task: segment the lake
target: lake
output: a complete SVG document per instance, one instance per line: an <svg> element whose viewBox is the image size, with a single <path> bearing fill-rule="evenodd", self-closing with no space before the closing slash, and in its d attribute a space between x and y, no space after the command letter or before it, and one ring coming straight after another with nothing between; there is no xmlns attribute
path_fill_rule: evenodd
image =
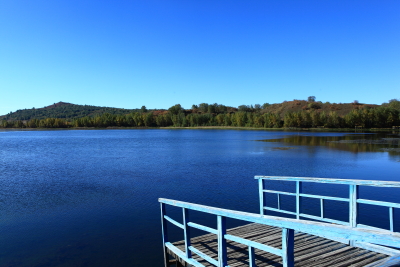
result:
<svg viewBox="0 0 400 267"><path fill-rule="evenodd" d="M259 213L258 186L255 175L341 178L400 181L400 153L397 144L381 142L382 138L399 138L398 134L379 134L312 132L194 129L146 129L134 130L121 130L8 131L0 131L0 266L162 266L163 257L161 235L159 197L168 198L224 208ZM372 199L400 202L400 194L378 189ZM370 220L371 224L380 224L384 215L380 210L367 210L363 220ZM177 240L183 238L183 233L173 230L171 235ZM343 217L336 206L331 209L332 216ZM395 231L399 230L399 213L395 212ZM197 219L206 225L214 222L196 215ZM372 194L367 190L360 194ZM353 140L373 140L359 142Z"/></svg>

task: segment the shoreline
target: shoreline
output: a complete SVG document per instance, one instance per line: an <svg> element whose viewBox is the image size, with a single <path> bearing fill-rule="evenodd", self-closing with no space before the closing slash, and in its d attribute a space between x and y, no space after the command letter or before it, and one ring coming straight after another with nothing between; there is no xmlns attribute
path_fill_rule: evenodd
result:
<svg viewBox="0 0 400 267"><path fill-rule="evenodd" d="M387 132L400 133L400 129L384 128L366 128L362 129L344 128L295 128L291 127L287 128L268 128L246 127L220 126L208 126L186 127L171 127L173 126L165 127L118 127L114 126L112 127L106 127L102 128L92 127L79 127L57 128L0 128L0 132L9 131L37 131L60 130L115 130L117 129L121 130L126 129L166 129L170 130L179 129L197 129L202 130L206 129L215 130L246 130L269 131L279 131L286 132L284 131L292 132L296 131L301 132L349 132L364 133Z"/></svg>

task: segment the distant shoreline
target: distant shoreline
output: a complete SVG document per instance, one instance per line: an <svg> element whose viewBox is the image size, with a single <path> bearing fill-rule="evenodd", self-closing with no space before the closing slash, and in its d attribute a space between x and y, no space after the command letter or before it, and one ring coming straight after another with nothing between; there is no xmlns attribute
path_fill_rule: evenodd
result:
<svg viewBox="0 0 400 267"><path fill-rule="evenodd" d="M296 128L292 127L286 128L268 128L246 127L220 126L208 126L186 127L114 127L106 127L102 128L98 127L80 127L58 128L0 128L0 132L11 131L33 131L74 130L111 130L138 129L136 130L145 129L162 129L175 130L190 129L205 129L216 130L246 130L269 131L273 131L292 132L296 131L301 132L354 132L358 133L369 132L396 132L400 134L399 129L394 130L391 128L365 128L361 129L347 128Z"/></svg>

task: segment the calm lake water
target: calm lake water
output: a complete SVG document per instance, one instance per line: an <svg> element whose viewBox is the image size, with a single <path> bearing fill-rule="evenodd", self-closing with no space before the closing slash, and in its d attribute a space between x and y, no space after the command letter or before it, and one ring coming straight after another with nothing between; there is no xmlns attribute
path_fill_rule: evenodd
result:
<svg viewBox="0 0 400 267"><path fill-rule="evenodd" d="M159 204L156 200L160 197L258 213L258 190L254 175L264 175L343 178L400 181L400 154L397 145L389 144L340 142L340 140L394 138L392 134L360 134L233 130L76 130L54 131L0 131L0 266L162 266L162 252ZM373 192L369 189L360 192L371 199L381 199L400 202L400 191L380 189ZM368 209L361 219L373 225L386 227L387 211ZM348 215L339 212L340 206L331 205L331 217L344 218ZM212 224L214 220L194 215L197 223ZM183 239L183 233L173 229L171 234L175 240ZM395 230L399 231L400 217L395 212ZM336 189L331 194L346 195L347 191ZM310 187L306 190L329 190L325 188ZM310 203L308 212L313 213L314 204ZM179 212L171 210L172 217ZM274 187L286 186L278 183Z"/></svg>

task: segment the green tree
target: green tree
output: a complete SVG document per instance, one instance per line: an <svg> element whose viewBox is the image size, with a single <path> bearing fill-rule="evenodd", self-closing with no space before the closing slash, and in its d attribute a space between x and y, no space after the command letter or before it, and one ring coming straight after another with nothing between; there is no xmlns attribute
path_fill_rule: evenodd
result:
<svg viewBox="0 0 400 267"><path fill-rule="evenodd" d="M150 112L145 114L144 115L144 125L147 127L155 126L155 120L152 112Z"/></svg>
<svg viewBox="0 0 400 267"><path fill-rule="evenodd" d="M238 111L241 112L246 112L251 111L250 106L248 105L242 105L238 106Z"/></svg>
<svg viewBox="0 0 400 267"><path fill-rule="evenodd" d="M271 105L269 103L265 103L262 105L262 109L265 109Z"/></svg>
<svg viewBox="0 0 400 267"><path fill-rule="evenodd" d="M208 106L210 106L206 103L200 103L199 106L199 110L203 113L207 113L208 109Z"/></svg>
<svg viewBox="0 0 400 267"><path fill-rule="evenodd" d="M315 96L309 96L307 100L309 102L315 102L316 98Z"/></svg>
<svg viewBox="0 0 400 267"><path fill-rule="evenodd" d="M181 106L180 104L177 104L173 106L168 109L168 110L171 114L176 115L184 111L184 110Z"/></svg>

